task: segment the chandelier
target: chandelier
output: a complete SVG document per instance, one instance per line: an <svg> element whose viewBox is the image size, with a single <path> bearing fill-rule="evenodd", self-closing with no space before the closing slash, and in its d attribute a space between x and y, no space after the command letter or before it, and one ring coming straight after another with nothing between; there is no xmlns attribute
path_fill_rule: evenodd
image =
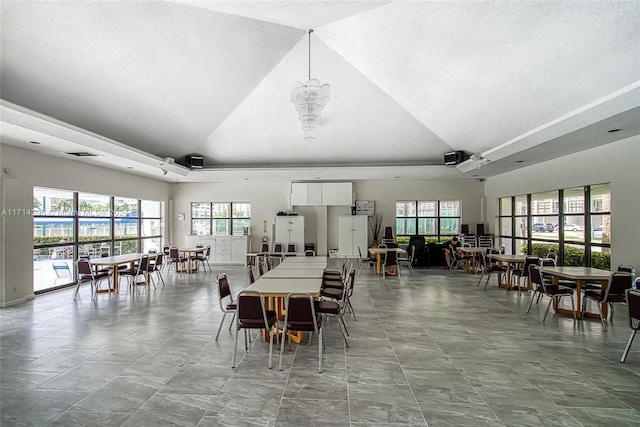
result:
<svg viewBox="0 0 640 427"><path fill-rule="evenodd" d="M321 84L319 80L311 78L311 34L314 30L309 28L308 33L309 44L308 49L309 66L308 69L308 81L305 83L297 82L290 95L290 101L295 105L298 116L302 124L305 140L314 140L316 132L320 122L322 110L329 100L330 92L330 88L329 84Z"/></svg>

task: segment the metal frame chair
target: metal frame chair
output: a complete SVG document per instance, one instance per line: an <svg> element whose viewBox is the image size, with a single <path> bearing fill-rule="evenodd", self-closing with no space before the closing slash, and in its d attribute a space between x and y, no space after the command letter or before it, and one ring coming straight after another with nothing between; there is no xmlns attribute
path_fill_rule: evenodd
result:
<svg viewBox="0 0 640 427"><path fill-rule="evenodd" d="M246 331L253 329L267 330L269 334L269 349L268 368L272 369L273 343L275 337L274 328L277 318L275 311L265 309L264 298L260 292L243 290L238 296L237 302L236 327L232 360L232 368L236 368L236 361L238 334L240 329L245 329L245 350L249 352L249 346Z"/></svg>
<svg viewBox="0 0 640 427"><path fill-rule="evenodd" d="M360 263L358 273L359 276L360 274L364 264L368 262L370 266L371 267L376 261L377 260L373 257L368 257L366 258L362 256L362 254L360 246L358 246L359 261Z"/></svg>
<svg viewBox="0 0 640 427"><path fill-rule="evenodd" d="M77 286L74 295L74 301L77 298L81 284L89 282L91 287L91 297L93 301L97 295L98 287L101 280L105 279L109 280L110 276L108 272L94 272L89 259L78 259L77 263L78 273Z"/></svg>
<svg viewBox="0 0 640 427"><path fill-rule="evenodd" d="M389 250L387 247L387 251L384 253L382 265L382 271L383 279L386 279L386 267L392 266L396 266L399 274L399 269L400 269L397 255L397 251L393 250Z"/></svg>
<svg viewBox="0 0 640 427"><path fill-rule="evenodd" d="M147 254L143 254L135 267L133 269L127 268L129 269L120 270L118 276L119 278L126 277L130 289L135 289L137 294L139 294L139 289L136 280L141 274L144 278L144 285L147 286L149 285L149 257Z"/></svg>
<svg viewBox="0 0 640 427"><path fill-rule="evenodd" d="M207 266L211 274L212 270L209 262L211 251L211 245L207 245L207 246L204 252L196 254L196 255L190 258L190 261L194 261L196 263L196 267L197 269L197 264L202 264L205 271L206 273Z"/></svg>
<svg viewBox="0 0 640 427"><path fill-rule="evenodd" d="M574 290L570 288L565 288L548 284L546 284L542 277L539 265L531 264L529 268L530 270L529 274L532 286L536 286L537 290L541 285L542 289L542 293L550 298L549 302L546 309L545 314L542 320L545 321L552 303L554 300L557 305L562 297L569 296L571 300L574 320L575 322L577 320L573 293L574 295ZM531 306L531 299L527 313Z"/></svg>
<svg viewBox="0 0 640 427"><path fill-rule="evenodd" d="M232 321L229 326L229 330L231 330L236 314L237 308L237 304L234 302L226 274L222 273L217 276L216 283L218 290L219 307L223 313L223 317L220 322L215 339L217 342L223 323L228 313L233 313ZM224 302L227 297L230 302Z"/></svg>
<svg viewBox="0 0 640 427"><path fill-rule="evenodd" d="M640 290L632 289L627 289L625 293L628 310L628 321L631 332L621 358L621 363L624 363L626 359L636 334L640 331Z"/></svg>
<svg viewBox="0 0 640 427"><path fill-rule="evenodd" d="M397 257L398 267L400 272L400 266L405 265L408 267L411 272L412 277L416 275L412 266L415 254L415 246L411 245L409 251L410 249L410 252L407 257L400 257L402 256Z"/></svg>
<svg viewBox="0 0 640 427"><path fill-rule="evenodd" d="M507 266L501 265L496 261L491 260L487 261L487 255L494 254L499 254L499 251L493 249L489 249L487 254L480 252L483 259L484 268L482 269L482 273L477 284L479 286L485 274L487 275L484 288L486 290L491 277L495 272L504 277L506 274ZM501 281L499 276L498 283Z"/></svg>
<svg viewBox="0 0 640 427"><path fill-rule="evenodd" d="M536 256L526 256L523 265L521 269L515 269L511 271L511 282L510 284L512 288L514 285L514 279L517 278L518 295L521 295L521 289L522 287L520 282L523 277L528 279L529 275L529 266L533 264L539 264L540 258Z"/></svg>
<svg viewBox="0 0 640 427"><path fill-rule="evenodd" d="M318 348L319 366L318 370L321 374L323 366L323 336L324 334L322 313L316 312L313 297L307 293L289 293L286 298L285 303L285 308L286 312L282 332L282 336L279 363L279 370L283 371L283 360L285 339L287 335L287 331L298 331L314 333L318 334Z"/></svg>
<svg viewBox="0 0 640 427"><path fill-rule="evenodd" d="M609 317L611 322L613 321L614 309L613 303L626 303L626 290L632 287L633 278L630 273L618 271L611 274L607 287L604 291L600 290L589 290L585 291L582 302L582 313L586 311L587 300L592 300L598 304L598 309L604 332L607 330L606 319L603 314L602 305L608 304L611 312Z"/></svg>

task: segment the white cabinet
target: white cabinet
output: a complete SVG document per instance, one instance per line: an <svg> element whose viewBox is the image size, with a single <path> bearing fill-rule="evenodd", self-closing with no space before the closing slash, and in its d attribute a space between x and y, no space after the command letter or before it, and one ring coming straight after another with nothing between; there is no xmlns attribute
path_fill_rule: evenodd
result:
<svg viewBox="0 0 640 427"><path fill-rule="evenodd" d="M335 205L350 206L353 204L352 187L352 183L322 183L322 205Z"/></svg>
<svg viewBox="0 0 640 427"><path fill-rule="evenodd" d="M340 257L359 257L358 246L365 257L368 249L368 223L366 215L340 215L338 218L338 253Z"/></svg>
<svg viewBox="0 0 640 427"><path fill-rule="evenodd" d="M249 251L250 236L231 236L231 249L232 257L231 262L234 264L246 264L246 255Z"/></svg>
<svg viewBox="0 0 640 427"><path fill-rule="evenodd" d="M300 216L278 216L275 220L275 238L274 243L283 243L283 248L286 252L288 244L296 244L296 252L302 254L304 250L304 217Z"/></svg>
<svg viewBox="0 0 640 427"><path fill-rule="evenodd" d="M215 263L231 263L232 255L231 236L215 236L215 246L212 246L212 257L211 261Z"/></svg>
<svg viewBox="0 0 640 427"><path fill-rule="evenodd" d="M322 183L292 183L291 200L291 206L317 206L322 205Z"/></svg>
<svg viewBox="0 0 640 427"><path fill-rule="evenodd" d="M291 192L291 206L330 206L334 205L349 206L353 206L353 187L350 181L345 183L292 183Z"/></svg>
<svg viewBox="0 0 640 427"><path fill-rule="evenodd" d="M199 244L205 247L211 246L210 261L211 264L244 264L246 255L248 248L250 236L222 236L202 235L200 236L186 236L185 243L185 247L194 247Z"/></svg>

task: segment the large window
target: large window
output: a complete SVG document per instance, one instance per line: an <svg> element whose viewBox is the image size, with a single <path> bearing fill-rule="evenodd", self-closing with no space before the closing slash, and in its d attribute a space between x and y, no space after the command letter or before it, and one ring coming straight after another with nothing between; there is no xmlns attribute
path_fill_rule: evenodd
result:
<svg viewBox="0 0 640 427"><path fill-rule="evenodd" d="M248 234L250 229L251 207L250 203L240 202L196 202L191 204L191 234L200 235L243 235Z"/></svg>
<svg viewBox="0 0 640 427"><path fill-rule="evenodd" d="M41 291L66 285L74 282L75 277L73 261L82 253L93 257L131 253L161 248L164 225L162 218L163 202L38 187L34 187L33 197L34 215L33 227L34 291Z"/></svg>
<svg viewBox="0 0 640 427"><path fill-rule="evenodd" d="M543 256L548 252L558 252L562 265L581 265L609 269L610 265L610 213L611 197L609 183L501 198L498 202L499 212L499 240L508 253L528 254Z"/></svg>
<svg viewBox="0 0 640 427"><path fill-rule="evenodd" d="M435 241L455 235L459 234L461 222L461 201L398 201L396 204L396 234L398 241L404 243L408 242L410 236L417 235L425 236L428 239Z"/></svg>

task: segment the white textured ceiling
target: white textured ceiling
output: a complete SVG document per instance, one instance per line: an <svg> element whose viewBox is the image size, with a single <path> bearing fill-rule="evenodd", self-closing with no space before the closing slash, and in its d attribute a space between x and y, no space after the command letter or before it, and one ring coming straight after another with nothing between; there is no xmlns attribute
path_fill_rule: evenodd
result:
<svg viewBox="0 0 640 427"><path fill-rule="evenodd" d="M640 2L482 2L234 1L54 2L11 1L1 3L1 55L2 141L54 154L81 147L104 156L86 161L158 176L158 160L169 157L181 160L189 153L204 153L208 171L170 173L165 179L195 180L278 179L363 179L372 177L449 178L497 174L521 165L575 152L640 133ZM296 81L308 78L307 28L312 28L311 75L332 87L316 142L305 141L288 92ZM466 174L442 164L443 153L452 150L486 154L493 162ZM616 134L607 133L612 125L623 129ZM38 146L26 144L33 138L43 143Z"/></svg>

